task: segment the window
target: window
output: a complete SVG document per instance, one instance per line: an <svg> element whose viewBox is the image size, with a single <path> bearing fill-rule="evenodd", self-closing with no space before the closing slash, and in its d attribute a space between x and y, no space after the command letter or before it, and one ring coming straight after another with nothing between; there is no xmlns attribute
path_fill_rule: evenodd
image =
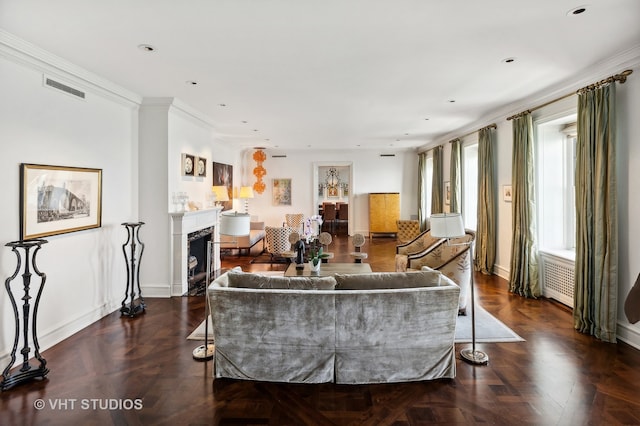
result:
<svg viewBox="0 0 640 426"><path fill-rule="evenodd" d="M575 188L574 184L576 143L577 139L576 113L549 121L540 123L535 126L536 138L537 166L538 226L539 246L540 250L550 252L568 257L574 256L571 252L575 252Z"/></svg>
<svg viewBox="0 0 640 426"><path fill-rule="evenodd" d="M424 203L424 211L427 218L431 216L432 187L433 176L433 159L432 155L427 157L425 164L425 173L424 192L423 197Z"/></svg>
<svg viewBox="0 0 640 426"><path fill-rule="evenodd" d="M462 212L465 228L470 229L475 231L477 227L477 214L478 192L478 143L476 142L462 147Z"/></svg>

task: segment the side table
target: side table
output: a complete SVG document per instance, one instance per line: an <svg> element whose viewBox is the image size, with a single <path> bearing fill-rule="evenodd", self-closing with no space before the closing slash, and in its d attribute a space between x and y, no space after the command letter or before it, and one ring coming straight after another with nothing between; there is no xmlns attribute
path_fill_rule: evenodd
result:
<svg viewBox="0 0 640 426"><path fill-rule="evenodd" d="M139 231L144 222L126 222L121 224L127 229L127 239L122 248L125 259L127 270L127 287L120 311L122 316L127 316L132 317L145 312L146 306L143 298L141 292L139 276L140 272L140 262L144 249L144 245L140 240L139 235ZM134 301L139 298L138 304ZM127 245L129 249L129 253L127 253ZM127 305L127 298L130 299Z"/></svg>
<svg viewBox="0 0 640 426"><path fill-rule="evenodd" d="M17 265L14 274L5 280L5 286L13 308L15 323L15 336L10 361L2 373L3 379L1 386L2 392L16 385L35 378L45 378L49 371L46 365L46 360L40 355L37 334L37 312L47 275L39 271L36 264L36 254L47 241L40 239L8 242L5 246L10 247L17 257ZM19 249L24 250L24 270L22 277L24 291L22 311L22 328L23 346L20 352L23 357L23 363L19 371L10 376L9 372L15 362L20 332L20 323L17 304L11 286L11 281L17 277L23 263ZM32 298L30 295L32 274L31 269L40 277L40 283L32 311L30 302ZM29 327L31 323L31 336L34 347L34 356L40 363L36 369L29 364L29 354L31 350L29 346Z"/></svg>

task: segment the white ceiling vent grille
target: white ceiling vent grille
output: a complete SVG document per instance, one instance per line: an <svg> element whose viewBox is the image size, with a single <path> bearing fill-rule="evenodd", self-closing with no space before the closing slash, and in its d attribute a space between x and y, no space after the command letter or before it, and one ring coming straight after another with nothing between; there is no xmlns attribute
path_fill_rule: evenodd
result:
<svg viewBox="0 0 640 426"><path fill-rule="evenodd" d="M85 92L79 90L48 77L44 75L44 84L49 87L66 93L80 99L85 99Z"/></svg>

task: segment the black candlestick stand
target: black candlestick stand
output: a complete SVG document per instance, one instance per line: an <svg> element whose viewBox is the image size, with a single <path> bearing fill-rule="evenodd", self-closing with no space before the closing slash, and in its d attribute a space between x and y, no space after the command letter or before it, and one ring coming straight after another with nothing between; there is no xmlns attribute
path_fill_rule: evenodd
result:
<svg viewBox="0 0 640 426"><path fill-rule="evenodd" d="M137 222L133 223L121 223L127 230L127 239L122 248L125 259L127 270L127 287L120 311L122 316L127 316L132 317L145 312L146 306L141 292L139 275L141 258L144 250L144 245L139 238L139 231L144 222ZM137 287L137 296L139 299L138 303L135 302L136 298L136 285ZM129 254L127 254L127 245L129 248ZM136 249L139 244L140 250ZM127 305L127 298L129 298L129 302Z"/></svg>
<svg viewBox="0 0 640 426"><path fill-rule="evenodd" d="M10 362L2 373L3 379L1 386L2 392L24 382L36 378L45 378L49 371L46 365L46 361L40 354L36 328L37 324L37 312L42 292L46 279L46 275L38 270L36 263L36 254L47 241L40 239L24 241L17 241L8 243L4 246L10 247L17 257L17 267L12 276L6 279L5 284L13 308L15 321L15 337ZM16 355L20 332L20 324L17 304L11 286L11 281L17 277L22 265L22 259L19 249L24 249L24 271L22 275L24 291L22 311L23 315L22 322L23 328L22 333L24 345L20 352L23 357L23 364L19 371L10 376L9 372L16 360ZM31 298L29 294L31 287L31 267L41 280L32 311L30 303ZM31 335L35 351L34 356L41 363L35 370L29 363L29 354L31 350L28 339L29 333L29 324L31 324Z"/></svg>

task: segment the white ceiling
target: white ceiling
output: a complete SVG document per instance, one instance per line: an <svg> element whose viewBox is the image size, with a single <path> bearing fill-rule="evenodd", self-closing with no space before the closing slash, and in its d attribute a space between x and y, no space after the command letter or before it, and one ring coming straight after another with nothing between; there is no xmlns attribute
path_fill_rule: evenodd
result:
<svg viewBox="0 0 640 426"><path fill-rule="evenodd" d="M586 11L578 16L566 13L583 4L578 0L327 0L54 0L0 0L0 25L2 29L144 97L175 97L209 117L216 130L216 138L242 147L261 146L280 149L311 148L368 148L393 150L421 146L479 122L500 108L533 95L640 44L640 0L587 0ZM157 48L150 54L137 47L143 43ZM512 56L516 62L502 62Z"/></svg>

